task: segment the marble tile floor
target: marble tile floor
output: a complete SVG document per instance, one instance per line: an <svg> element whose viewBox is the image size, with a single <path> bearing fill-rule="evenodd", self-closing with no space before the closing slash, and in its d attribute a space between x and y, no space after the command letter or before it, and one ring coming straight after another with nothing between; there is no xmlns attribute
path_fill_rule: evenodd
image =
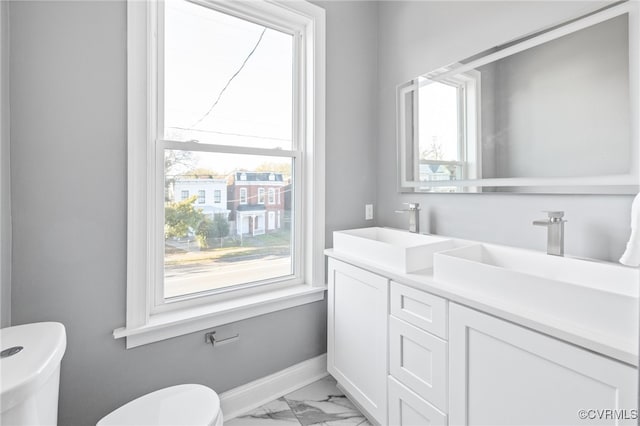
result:
<svg viewBox="0 0 640 426"><path fill-rule="evenodd" d="M336 386L336 381L330 375L320 380L266 404L249 413L237 417L229 421L224 421L225 426L252 426L256 425L265 426L310 426L314 425L321 426L372 426Z"/></svg>

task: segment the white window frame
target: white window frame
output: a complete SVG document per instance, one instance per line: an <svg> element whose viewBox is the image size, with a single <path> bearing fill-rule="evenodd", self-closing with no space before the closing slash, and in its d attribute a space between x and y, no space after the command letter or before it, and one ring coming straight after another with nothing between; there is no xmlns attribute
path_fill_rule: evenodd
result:
<svg viewBox="0 0 640 426"><path fill-rule="evenodd" d="M239 189L239 204L242 205L246 205L248 201L248 199L247 188L243 188L245 187Z"/></svg>
<svg viewBox="0 0 640 426"><path fill-rule="evenodd" d="M412 139L412 158L416 159L413 165L413 176L417 177L421 185L417 187L420 191L449 192L450 187L440 185L440 190L432 184L439 181L420 181L420 165L453 165L461 167L462 173L460 180L475 179L482 178L481 174L482 166L481 133L480 129L481 117L480 99L481 89L481 74L474 69L458 75L438 80L429 80L425 78L419 78L404 87L398 88L398 122L403 122L407 113L403 99L411 93L413 118ZM420 160L419 145L419 130L418 121L419 109L418 92L420 87L437 82L457 88L458 108L458 147L459 159L454 161L436 160ZM401 178L400 187L405 187L411 183L406 180L405 168L406 164L402 161L400 174ZM399 126L400 140L406 140L405 129ZM477 192L477 187L465 187L464 192ZM401 152L399 157L403 159L405 154ZM401 143L401 147L407 148Z"/></svg>
<svg viewBox="0 0 640 426"><path fill-rule="evenodd" d="M274 205L275 203L275 189L273 188L269 188L267 192L267 200L269 205Z"/></svg>
<svg viewBox="0 0 640 426"><path fill-rule="evenodd" d="M214 204L221 204L222 202L222 190L218 189L215 189L214 192Z"/></svg>
<svg viewBox="0 0 640 426"><path fill-rule="evenodd" d="M257 204L265 204L265 188L261 187L258 188L257 200Z"/></svg>
<svg viewBox="0 0 640 426"><path fill-rule="evenodd" d="M204 190L198 190L198 204L206 204L206 191Z"/></svg>
<svg viewBox="0 0 640 426"><path fill-rule="evenodd" d="M295 214L303 237L297 251L299 282L291 285L254 287L182 301L168 310L156 310L155 290L160 269L156 263L165 241L158 231L164 212L164 187L158 177L163 164L164 149L171 147L157 143L158 127L158 106L162 101L158 88L158 62L161 50L157 49L158 1L127 0L128 25L128 184L127 293L126 326L114 330L114 338L126 337L126 347L130 348L280 310L324 299L326 287L324 268L324 228L325 52L325 13L323 9L303 0L263 0L248 2L229 0L191 0L204 6L272 27L292 29L299 46L298 69L294 74L299 82L297 117L298 153L302 167L296 168L294 180L299 187ZM202 145L196 142L172 142L182 149L202 151ZM273 155L272 149L245 148L246 154ZM237 152L233 147L218 146L216 151Z"/></svg>
<svg viewBox="0 0 640 426"><path fill-rule="evenodd" d="M437 81L427 81L419 83L413 98L414 122L417 123L419 111L418 90L422 86L434 83L438 83L454 87L456 91L458 110L458 139L457 144L458 160L420 160L418 164L439 165L453 165L462 167L462 174L461 179L469 179L470 166L474 167L479 161L478 156L476 124L479 120L480 110L477 106L476 98L480 96L479 90L480 84L480 73L474 70L464 74ZM413 140L419 141L419 126L415 124ZM414 156L419 159L419 145L417 141L414 145ZM415 171L419 174L419 170Z"/></svg>

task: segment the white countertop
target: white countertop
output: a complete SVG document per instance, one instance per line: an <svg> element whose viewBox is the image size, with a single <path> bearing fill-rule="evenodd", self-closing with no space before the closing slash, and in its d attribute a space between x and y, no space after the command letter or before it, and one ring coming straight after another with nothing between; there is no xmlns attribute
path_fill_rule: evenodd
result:
<svg viewBox="0 0 640 426"><path fill-rule="evenodd" d="M638 366L638 339L625 340L612 336L604 335L589 329L580 327L575 324L532 310L528 310L512 306L504 301L454 285L436 282L433 278L433 267L411 273L402 273L388 269L381 268L362 259L336 252L332 249L326 249L325 255L367 270L402 284L440 296L454 302L489 314L573 344L615 359L634 366Z"/></svg>

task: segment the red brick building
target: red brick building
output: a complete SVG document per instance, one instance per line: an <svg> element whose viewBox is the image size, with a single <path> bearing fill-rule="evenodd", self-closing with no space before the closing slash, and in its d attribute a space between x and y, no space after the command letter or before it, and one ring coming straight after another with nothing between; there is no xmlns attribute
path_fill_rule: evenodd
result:
<svg viewBox="0 0 640 426"><path fill-rule="evenodd" d="M229 176L227 184L228 209L230 210L230 220L235 222L235 227L231 230L238 235L259 235L282 228L285 215L285 190L287 186L282 173L238 171Z"/></svg>

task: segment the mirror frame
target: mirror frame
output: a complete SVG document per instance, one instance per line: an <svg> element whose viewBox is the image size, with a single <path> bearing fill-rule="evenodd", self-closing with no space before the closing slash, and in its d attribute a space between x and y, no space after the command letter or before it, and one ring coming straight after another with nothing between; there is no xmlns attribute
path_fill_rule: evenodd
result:
<svg viewBox="0 0 640 426"><path fill-rule="evenodd" d="M640 2L627 1L612 5L561 24L542 30L472 56L459 62L429 72L397 86L396 91L396 124L398 193L422 193L426 194L465 193L520 194L524 193L543 194L637 194L640 190L640 17ZM630 172L626 174L577 177L543 178L496 178L423 182L407 180L407 146L405 134L407 130L405 100L406 94L419 86L420 78L441 80L474 70L479 67L619 16L628 14L630 113L630 138L632 155ZM441 187L454 187L458 189L454 192L423 191L420 187L436 188ZM499 190L487 191L483 192L481 188L494 188Z"/></svg>

